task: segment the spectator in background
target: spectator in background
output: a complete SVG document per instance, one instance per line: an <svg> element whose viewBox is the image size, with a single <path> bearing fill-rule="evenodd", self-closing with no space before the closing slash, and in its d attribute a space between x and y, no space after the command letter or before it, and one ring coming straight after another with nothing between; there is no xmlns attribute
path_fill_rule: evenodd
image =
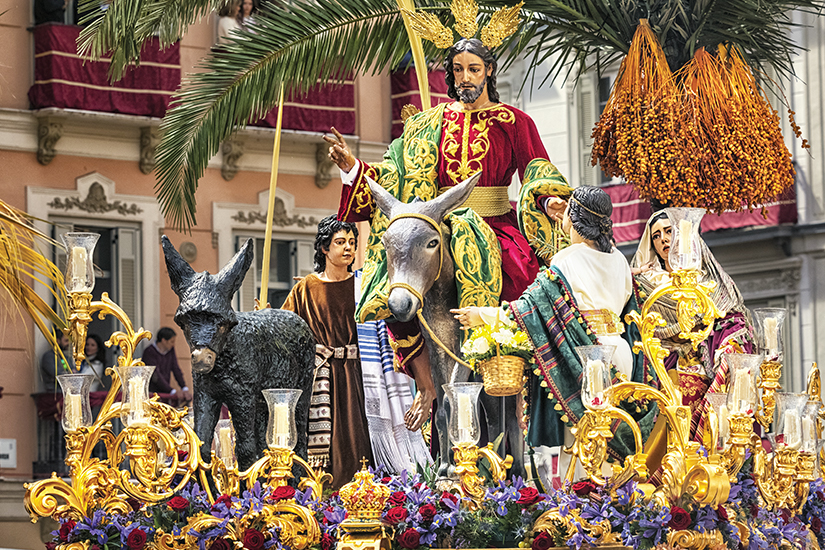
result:
<svg viewBox="0 0 825 550"><path fill-rule="evenodd" d="M55 329L58 345L63 354L63 358L59 356L53 348L44 353L41 358L40 367L41 374L44 384L44 391L49 393L60 392L61 390L56 380L56 375L65 374L76 373L74 366L74 360L71 351L70 341L68 335L59 329Z"/></svg>
<svg viewBox="0 0 825 550"><path fill-rule="evenodd" d="M227 38L232 30L237 30L240 26L239 18L240 14L241 0L228 0L228 2L223 6L219 12L218 31L218 44L223 44L227 42Z"/></svg>
<svg viewBox="0 0 825 550"><path fill-rule="evenodd" d="M68 1L66 0L35 0L34 5L35 24L38 25L50 22L65 23L65 11Z"/></svg>
<svg viewBox="0 0 825 550"><path fill-rule="evenodd" d="M242 0L241 7L237 19L238 22L241 27L245 26L252 20L253 16L257 11L257 7L255 4L254 0Z"/></svg>
<svg viewBox="0 0 825 550"><path fill-rule="evenodd" d="M163 327L158 331L156 341L143 352L142 360L148 366L156 366L149 384L149 392L177 394L177 390L170 385L172 373L181 389L182 400L186 402L191 401L192 397L178 363L174 349L176 334L172 328Z"/></svg>
<svg viewBox="0 0 825 550"><path fill-rule="evenodd" d="M102 340L97 334L89 334L86 339L85 352L86 357L81 366L81 374L89 373L94 375L95 379L91 384L90 391L103 391L108 390L111 386L111 378L105 374L107 365L106 356L106 349Z"/></svg>

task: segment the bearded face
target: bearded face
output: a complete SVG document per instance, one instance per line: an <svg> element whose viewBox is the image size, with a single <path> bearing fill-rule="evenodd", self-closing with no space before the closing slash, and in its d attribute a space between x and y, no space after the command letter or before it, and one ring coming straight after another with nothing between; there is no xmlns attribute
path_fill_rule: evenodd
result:
<svg viewBox="0 0 825 550"><path fill-rule="evenodd" d="M486 76L480 84L475 85L471 83L456 83L455 89L459 99L462 103L469 104L473 103L478 100L482 93L486 84Z"/></svg>

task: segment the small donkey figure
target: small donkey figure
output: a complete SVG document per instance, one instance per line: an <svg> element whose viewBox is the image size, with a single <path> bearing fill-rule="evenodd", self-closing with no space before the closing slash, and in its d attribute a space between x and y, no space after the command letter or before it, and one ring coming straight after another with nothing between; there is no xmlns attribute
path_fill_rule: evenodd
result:
<svg viewBox="0 0 825 550"><path fill-rule="evenodd" d="M236 434L236 454L240 470L248 469L266 448L267 406L260 390L274 388L290 388L303 390L296 409L297 444L294 452L306 459L308 414L314 373L315 340L307 324L294 313L278 309L236 313L231 306L232 297L240 287L253 259L252 239L248 240L228 264L216 276L206 272L196 273L164 235L162 244L172 288L181 300L174 319L181 328L190 347L194 387L195 432L202 441L201 454L204 460L209 461L214 430L224 402L231 412Z"/></svg>

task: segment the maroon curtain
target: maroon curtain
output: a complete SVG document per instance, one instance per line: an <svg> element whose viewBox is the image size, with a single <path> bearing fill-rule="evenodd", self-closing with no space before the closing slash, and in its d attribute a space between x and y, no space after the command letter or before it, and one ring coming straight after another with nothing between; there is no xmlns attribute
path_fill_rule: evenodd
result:
<svg viewBox="0 0 825 550"><path fill-rule="evenodd" d="M332 125L343 134L351 135L355 133L355 100L354 83L352 79L348 79L341 83L322 85L296 97L285 98L283 113L284 119L282 129L327 133ZM277 109L274 109L264 118L253 125L276 128L277 118Z"/></svg>
<svg viewBox="0 0 825 550"><path fill-rule="evenodd" d="M35 82L28 92L32 109L54 107L158 117L163 116L173 93L179 87L181 75L179 43L160 51L158 38L154 37L147 41L143 49L140 66L127 69L123 79L111 84L107 76L109 65L108 58L97 61L84 60L78 55L76 41L81 28L76 26L47 23L33 28L35 47Z"/></svg>
<svg viewBox="0 0 825 550"><path fill-rule="evenodd" d="M772 226L784 224L795 224L797 220L797 212L795 200L795 191L792 186L787 192L774 201L752 211L734 212L727 212L720 215L706 213L700 229L704 232L726 229L749 227ZM637 241L643 233L645 224L651 215L651 209L649 203L640 199L637 191L631 184L609 186L602 188L611 196L613 207L614 237L617 243Z"/></svg>
<svg viewBox="0 0 825 550"><path fill-rule="evenodd" d="M401 111L404 106L411 104L420 109L422 105L420 97L416 71L414 67L394 72L391 76L392 122L392 139L402 136L403 130L403 123L401 119ZM453 101L447 95L447 86L445 80L445 72L442 68L428 72L428 77L432 107L440 103Z"/></svg>

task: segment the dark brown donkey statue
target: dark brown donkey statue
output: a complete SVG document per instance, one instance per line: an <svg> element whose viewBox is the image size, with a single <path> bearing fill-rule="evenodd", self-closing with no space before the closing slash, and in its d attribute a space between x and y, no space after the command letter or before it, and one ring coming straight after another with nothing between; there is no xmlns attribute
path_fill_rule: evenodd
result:
<svg viewBox="0 0 825 550"><path fill-rule="evenodd" d="M386 251L389 282L392 288L388 297L388 306L395 319L404 322L415 318L419 309L437 337L453 354L458 355L460 327L450 310L458 306L454 261L450 253L450 229L442 221L447 214L464 203L480 177L479 172L433 200L427 202L416 199L410 203L400 202L374 181L367 178L376 205L391 221L382 238ZM441 453L441 460L438 471L440 478L450 475L450 444L447 431L448 409L445 405L442 384L467 381L471 373L468 368L456 364L442 348L433 342L428 332L424 330L431 361L433 378L437 392L437 406L435 421ZM492 441L505 430L503 444L514 459L511 473L524 476L523 453L523 437L517 421L516 397L497 398L482 392L480 397L487 419L488 432ZM441 232L437 231L432 223L418 217L397 217L411 212L440 224ZM405 288L393 286L399 283L414 289L419 296ZM502 412L507 415L502 427Z"/></svg>
<svg viewBox="0 0 825 550"><path fill-rule="evenodd" d="M209 461L214 430L220 415L221 405L226 404L232 416L236 434L236 455L241 471L249 468L266 448L267 406L261 392L265 389L288 388L303 390L296 409L297 444L294 451L306 460L308 414L314 370L315 340L306 323L293 312L275 309L236 313L231 306L231 302L253 260L252 239L247 240L241 249L217 275L193 271L164 234L162 244L172 288L181 301L175 315L175 321L181 328L190 347L193 378L195 431L202 441L201 454L204 460Z"/></svg>

